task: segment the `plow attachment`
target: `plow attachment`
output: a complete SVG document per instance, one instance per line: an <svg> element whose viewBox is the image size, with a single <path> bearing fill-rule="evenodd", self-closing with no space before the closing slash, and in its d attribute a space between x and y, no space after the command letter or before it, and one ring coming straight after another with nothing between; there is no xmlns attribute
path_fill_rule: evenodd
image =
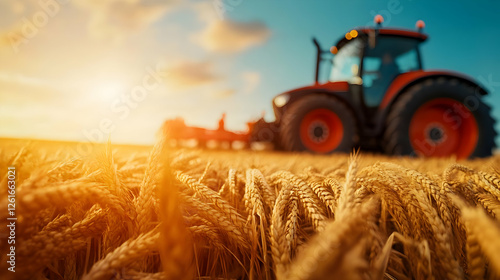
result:
<svg viewBox="0 0 500 280"><path fill-rule="evenodd" d="M208 148L231 148L235 149L250 148L256 143L263 145L269 144L275 138L270 129L262 129L266 127L270 127L270 123L265 122L263 118L252 122L247 122L247 130L240 132L229 131L225 129L225 115L224 113L218 123L218 128L213 130L199 127L187 126L182 118L178 118L165 121L163 128L163 132L171 145L178 146ZM272 134L272 138L268 136Z"/></svg>

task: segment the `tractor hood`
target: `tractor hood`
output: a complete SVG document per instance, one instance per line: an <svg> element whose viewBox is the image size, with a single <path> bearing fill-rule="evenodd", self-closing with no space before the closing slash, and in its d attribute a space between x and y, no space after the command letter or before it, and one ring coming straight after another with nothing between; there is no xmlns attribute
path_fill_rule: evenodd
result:
<svg viewBox="0 0 500 280"><path fill-rule="evenodd" d="M349 83L342 81L338 81L336 82L327 82L322 84L318 83L308 86L297 88L280 94L274 98L273 102L275 106L279 108L284 106L291 100L303 95L304 93L309 92L314 92L319 93L326 92L324 93L330 92L328 93L335 92L349 92Z"/></svg>
<svg viewBox="0 0 500 280"><path fill-rule="evenodd" d="M348 91L349 89L349 85L347 82L343 81L339 81L335 82L329 82L321 84L319 83L312 85L298 88L291 90L285 93L292 94L294 92L306 90L320 90L320 91L324 90L331 91Z"/></svg>

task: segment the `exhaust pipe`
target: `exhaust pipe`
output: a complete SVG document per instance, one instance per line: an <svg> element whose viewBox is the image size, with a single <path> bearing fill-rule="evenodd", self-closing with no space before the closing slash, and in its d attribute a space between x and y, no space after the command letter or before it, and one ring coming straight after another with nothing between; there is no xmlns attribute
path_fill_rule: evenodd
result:
<svg viewBox="0 0 500 280"><path fill-rule="evenodd" d="M312 40L316 48L317 52L316 60L315 77L315 83L318 84L319 80L319 76L320 66L322 59L322 54L323 52L319 43L315 37L314 36Z"/></svg>

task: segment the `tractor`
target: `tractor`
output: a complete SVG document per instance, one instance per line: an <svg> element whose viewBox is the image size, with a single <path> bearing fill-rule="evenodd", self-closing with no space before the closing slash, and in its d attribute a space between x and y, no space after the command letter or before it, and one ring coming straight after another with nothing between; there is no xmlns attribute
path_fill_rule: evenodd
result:
<svg viewBox="0 0 500 280"><path fill-rule="evenodd" d="M454 155L458 158L484 157L491 155L495 145L495 121L491 115L491 108L481 100L488 92L471 78L465 75L450 71L424 70L419 46L429 38L423 31L424 21L417 21L417 30L382 28L383 18L377 14L374 27L366 27L350 30L329 50L323 50L317 40L312 39L317 51L314 84L282 93L273 98L274 122L266 122L263 118L248 125L248 131L244 133L227 132L220 124L218 130L206 130L205 135L228 135L227 141L243 139L248 142L272 142L277 149L289 151L306 151L323 154L338 152L350 152L358 146L363 150L379 150L391 155L411 155L445 157ZM323 62L332 63L328 82L319 83L320 71ZM173 138L182 139L185 135L182 129L171 130Z"/></svg>

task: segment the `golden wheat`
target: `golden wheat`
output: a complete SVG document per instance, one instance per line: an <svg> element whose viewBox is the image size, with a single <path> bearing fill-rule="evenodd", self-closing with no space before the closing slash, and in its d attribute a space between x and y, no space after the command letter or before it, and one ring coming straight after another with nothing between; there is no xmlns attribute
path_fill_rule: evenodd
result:
<svg viewBox="0 0 500 280"><path fill-rule="evenodd" d="M110 143L100 146L88 157L77 158L62 150L42 153L43 142L17 143L17 150L0 149L0 168L16 166L16 257L17 265L15 274L8 271L7 254L1 254L1 279L337 279L493 279L500 274L500 176L500 157L458 162L452 159L391 158L366 154L319 156L304 154L287 154L270 152L171 150L160 140L148 154L146 149L138 148L116 149ZM8 204L6 188L1 189L0 207L7 210ZM8 253L10 245L2 241L0 250ZM0 234L9 236L8 227L2 226ZM1 173L0 180L6 186L7 176ZM0 215L5 222L8 214L4 210Z"/></svg>

